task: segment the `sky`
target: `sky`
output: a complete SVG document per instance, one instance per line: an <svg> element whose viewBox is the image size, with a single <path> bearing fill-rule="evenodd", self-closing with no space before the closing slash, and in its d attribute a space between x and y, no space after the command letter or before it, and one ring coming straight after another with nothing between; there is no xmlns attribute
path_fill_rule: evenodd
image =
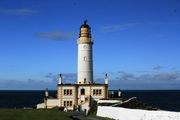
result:
<svg viewBox="0 0 180 120"><path fill-rule="evenodd" d="M75 83L77 76L77 41L79 33L79 29L84 20L88 20L88 24L91 26L92 38L94 41L93 49L94 81L104 83L104 74L108 72L109 80L109 89L137 90L142 89L180 89L180 0L0 0L0 90L43 90L48 87L50 89L56 89L58 74L62 73L64 83Z"/></svg>

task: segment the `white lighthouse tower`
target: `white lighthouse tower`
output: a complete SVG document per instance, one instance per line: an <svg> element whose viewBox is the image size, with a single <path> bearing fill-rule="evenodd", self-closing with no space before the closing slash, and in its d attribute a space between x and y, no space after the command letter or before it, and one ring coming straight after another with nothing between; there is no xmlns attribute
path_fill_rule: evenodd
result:
<svg viewBox="0 0 180 120"><path fill-rule="evenodd" d="M79 38L77 43L78 45L78 74L77 83L80 84L89 84L93 83L93 58L92 54L93 52L92 48L93 42L91 38L91 29L89 25L88 26L87 21L84 21L84 23L82 26L81 24Z"/></svg>

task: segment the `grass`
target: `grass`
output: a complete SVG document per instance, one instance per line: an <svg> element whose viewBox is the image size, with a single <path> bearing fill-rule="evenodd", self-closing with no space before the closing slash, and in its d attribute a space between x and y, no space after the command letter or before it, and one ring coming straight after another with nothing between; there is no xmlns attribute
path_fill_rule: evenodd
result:
<svg viewBox="0 0 180 120"><path fill-rule="evenodd" d="M67 113L59 110L47 110L43 109L39 110L35 109L34 110L28 109L0 109L0 120L72 120L71 115ZM93 111L93 114L88 115L88 117L96 118L100 120L113 120L113 119L101 117L96 116L95 113L97 111Z"/></svg>
<svg viewBox="0 0 180 120"><path fill-rule="evenodd" d="M56 110L32 110L16 109L0 109L0 120L72 120L69 115L68 113L62 111Z"/></svg>

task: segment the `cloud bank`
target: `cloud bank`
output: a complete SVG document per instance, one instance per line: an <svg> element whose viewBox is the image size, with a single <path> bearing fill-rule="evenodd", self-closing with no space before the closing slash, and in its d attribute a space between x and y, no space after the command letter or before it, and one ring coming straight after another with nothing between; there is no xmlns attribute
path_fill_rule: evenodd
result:
<svg viewBox="0 0 180 120"><path fill-rule="evenodd" d="M151 73L147 73L138 75L133 73L122 72L118 72L114 78L110 78L109 84L110 82L110 88L113 89L119 89L117 88L126 89L160 89L180 89L180 72L175 72L176 71L172 72L165 72Z"/></svg>
<svg viewBox="0 0 180 120"><path fill-rule="evenodd" d="M77 78L77 73L62 73L63 83L75 83ZM57 83L59 75L57 74L49 73L44 76L44 77L52 80L52 81L56 81Z"/></svg>
<svg viewBox="0 0 180 120"><path fill-rule="evenodd" d="M159 70L163 69L163 66L159 65L154 67L153 66L153 70Z"/></svg>
<svg viewBox="0 0 180 120"><path fill-rule="evenodd" d="M180 72L176 71L162 72L164 71L159 70L159 67L157 67L159 71L157 72L153 70L150 72L135 73L131 73L123 71L117 72L111 72L108 74L109 78L109 89L121 89L128 90L126 89L134 90L147 89L145 90L160 89L180 89ZM15 89L22 90L26 89L35 90L43 90L46 88L52 89L56 89L58 81L58 74L49 72L51 73L44 74L43 77L45 79L39 80L37 80L29 78L25 80L21 80L4 79L0 78L0 89L10 90ZM63 81L63 83L72 83L72 84L76 83L77 77L77 73L62 73ZM97 83L104 83L104 73L98 75L95 73L94 77L94 81Z"/></svg>

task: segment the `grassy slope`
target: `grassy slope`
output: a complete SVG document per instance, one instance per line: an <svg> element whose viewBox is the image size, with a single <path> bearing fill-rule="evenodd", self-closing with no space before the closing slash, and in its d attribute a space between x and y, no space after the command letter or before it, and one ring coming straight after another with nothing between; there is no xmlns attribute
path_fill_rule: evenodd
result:
<svg viewBox="0 0 180 120"><path fill-rule="evenodd" d="M56 110L31 110L15 109L0 109L0 120L72 120L68 114L64 112Z"/></svg>

